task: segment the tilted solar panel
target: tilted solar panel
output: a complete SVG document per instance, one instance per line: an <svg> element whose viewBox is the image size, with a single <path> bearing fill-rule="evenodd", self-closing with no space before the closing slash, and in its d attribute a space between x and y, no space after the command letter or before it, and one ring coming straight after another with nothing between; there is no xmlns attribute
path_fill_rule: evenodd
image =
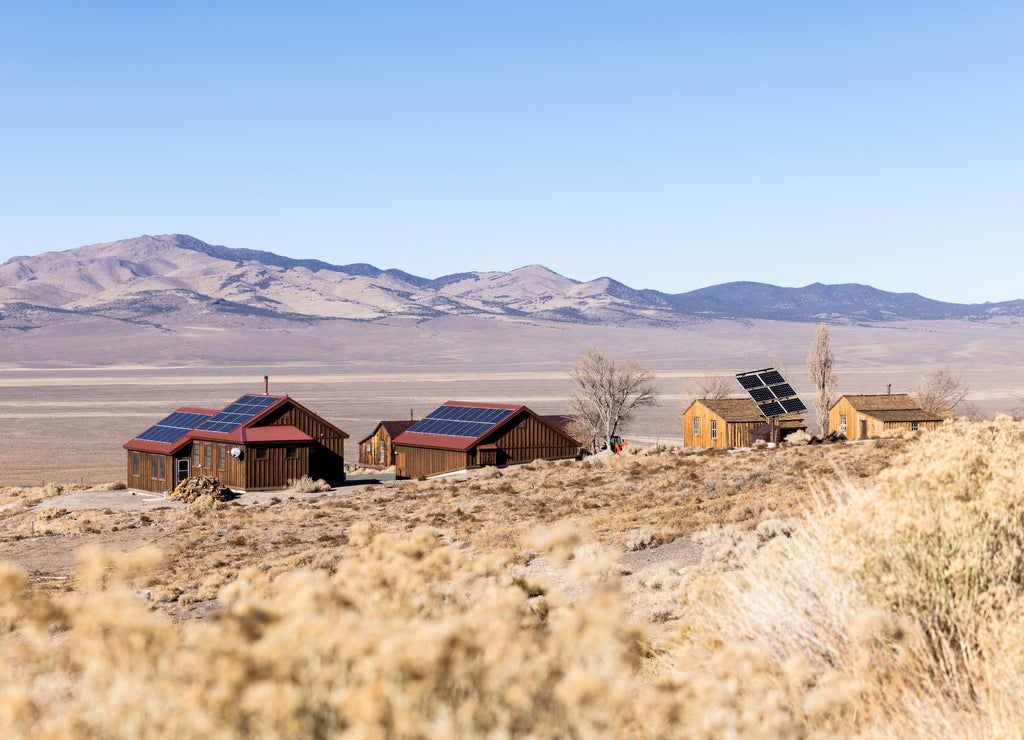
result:
<svg viewBox="0 0 1024 740"><path fill-rule="evenodd" d="M770 389L776 398L783 398L797 395L790 384L784 382L784 383L771 386Z"/></svg>
<svg viewBox="0 0 1024 740"><path fill-rule="evenodd" d="M780 403L787 413L794 413L806 410L806 407L799 398L794 397L780 401Z"/></svg>
<svg viewBox="0 0 1024 740"><path fill-rule="evenodd" d="M785 381L782 375L777 371L773 369L759 374L759 377L764 384L769 386L784 383Z"/></svg>
<svg viewBox="0 0 1024 740"><path fill-rule="evenodd" d="M766 417L771 417L784 415L786 412L782 405L779 402L773 401L768 403L758 405L759 411Z"/></svg>
<svg viewBox="0 0 1024 740"><path fill-rule="evenodd" d="M737 378L743 388L749 390L752 388L759 387L763 385L760 379L755 373L751 375L738 376Z"/></svg>
<svg viewBox="0 0 1024 740"><path fill-rule="evenodd" d="M759 387L749 389L748 392L755 402L761 403L767 401L774 400L775 397L769 388L761 386Z"/></svg>

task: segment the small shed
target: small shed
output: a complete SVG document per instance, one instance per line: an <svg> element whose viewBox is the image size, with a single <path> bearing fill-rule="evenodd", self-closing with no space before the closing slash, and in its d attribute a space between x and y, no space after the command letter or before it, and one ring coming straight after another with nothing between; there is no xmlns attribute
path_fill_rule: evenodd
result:
<svg viewBox="0 0 1024 740"><path fill-rule="evenodd" d="M417 420L381 421L370 435L359 441L359 464L365 466L376 466L387 467L395 464L393 441L397 436L415 424Z"/></svg>
<svg viewBox="0 0 1024 740"><path fill-rule="evenodd" d="M700 399L693 401L684 413L684 446L727 449L749 446L758 438L768 439L769 434L766 419L760 412L755 401L749 398L731 398L727 399ZM799 413L776 417L775 424L777 441L782 441L791 433L807 427Z"/></svg>
<svg viewBox="0 0 1024 740"><path fill-rule="evenodd" d="M580 450L580 443L566 432L523 405L456 401L448 401L394 439L396 475L401 478L419 478L490 465L498 466L525 463L539 459L554 460L575 458Z"/></svg>
<svg viewBox="0 0 1024 740"><path fill-rule="evenodd" d="M913 431L933 429L952 416L932 413L921 409L918 403L907 394L881 394L877 395L843 395L829 408L829 429L851 440L855 440L880 437L883 432L896 430Z"/></svg>
<svg viewBox="0 0 1024 740"><path fill-rule="evenodd" d="M290 480L306 475L336 485L344 482L344 441L349 435L288 396L263 394L243 396L222 409L179 408L122 446L127 452L127 487L134 490L156 492L172 491L178 483L193 475L209 475L236 491L285 488Z"/></svg>

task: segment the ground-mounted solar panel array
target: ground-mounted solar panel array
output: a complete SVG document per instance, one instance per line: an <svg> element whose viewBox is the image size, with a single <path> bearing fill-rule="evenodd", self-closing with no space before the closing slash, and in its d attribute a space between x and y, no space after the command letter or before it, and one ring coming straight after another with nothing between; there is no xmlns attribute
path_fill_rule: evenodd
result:
<svg viewBox="0 0 1024 740"><path fill-rule="evenodd" d="M412 426L406 431L414 433L472 438L476 439L513 413L513 409L445 405L440 407Z"/></svg>
<svg viewBox="0 0 1024 740"><path fill-rule="evenodd" d="M795 391L779 372L772 367L767 369L737 374L737 379L740 384L757 404L762 415L769 418L803 411L807 408L798 397Z"/></svg>
<svg viewBox="0 0 1024 740"><path fill-rule="evenodd" d="M197 427L197 431L219 433L231 433L247 422L251 420L279 401L280 397L256 395L246 395L231 404Z"/></svg>
<svg viewBox="0 0 1024 740"><path fill-rule="evenodd" d="M183 438L187 434L212 416L208 414L187 412L174 412L159 422L138 435L137 439L147 441L169 444L174 443Z"/></svg>

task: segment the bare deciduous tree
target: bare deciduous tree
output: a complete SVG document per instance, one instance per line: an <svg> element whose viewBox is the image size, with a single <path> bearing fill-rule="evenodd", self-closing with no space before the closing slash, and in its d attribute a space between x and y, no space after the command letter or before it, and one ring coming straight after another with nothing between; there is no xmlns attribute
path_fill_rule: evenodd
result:
<svg viewBox="0 0 1024 740"><path fill-rule="evenodd" d="M579 387L570 397L569 401L577 428L584 429L592 440L603 440L610 450L613 439L631 418L637 409L655 403L657 395L653 369L632 359L617 363L597 349L587 349L577 360L569 374Z"/></svg>
<svg viewBox="0 0 1024 740"><path fill-rule="evenodd" d="M735 377L723 375L713 367L705 370L703 375L692 379L685 385L683 393L683 408L684 412L695 400L706 399L723 399L735 396L739 390Z"/></svg>
<svg viewBox="0 0 1024 740"><path fill-rule="evenodd" d="M961 378L954 375L947 365L926 375L919 379L912 389L910 394L925 411L940 415L955 414L970 391L970 389Z"/></svg>
<svg viewBox="0 0 1024 740"><path fill-rule="evenodd" d="M837 384L834 359L830 346L830 335L824 322L819 325L807 359L808 372L815 391L816 420L823 435L827 435L829 431L829 410L836 400Z"/></svg>

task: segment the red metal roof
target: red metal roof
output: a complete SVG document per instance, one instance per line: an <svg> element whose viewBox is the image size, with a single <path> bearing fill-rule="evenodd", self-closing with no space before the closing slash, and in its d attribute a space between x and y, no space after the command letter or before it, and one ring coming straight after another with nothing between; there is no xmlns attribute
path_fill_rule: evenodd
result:
<svg viewBox="0 0 1024 740"><path fill-rule="evenodd" d="M312 442L313 438L294 426L286 425L279 426L268 426L251 428L244 431L245 441L251 443L288 442Z"/></svg>

